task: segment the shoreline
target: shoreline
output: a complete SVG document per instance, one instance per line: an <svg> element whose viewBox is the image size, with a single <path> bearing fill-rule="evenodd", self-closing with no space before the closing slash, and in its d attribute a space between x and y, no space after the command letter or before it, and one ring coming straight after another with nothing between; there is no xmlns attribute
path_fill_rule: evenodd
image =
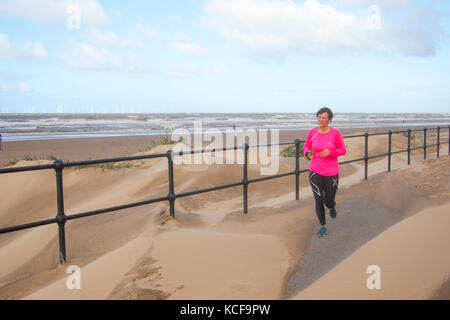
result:
<svg viewBox="0 0 450 320"><path fill-rule="evenodd" d="M35 134L29 135L24 134L23 136L19 134L10 135L10 133L3 133L2 142L38 141L43 140L57 140L80 139L107 138L122 137L163 136L168 135L168 132L158 131L149 132L143 131L131 133L111 133L103 132L87 134L80 132L54 134L50 133ZM389 126L388 124L368 126L346 126L342 127L338 126L332 126L341 131L350 131L355 130L359 131L364 130L369 130L368 132L382 128L391 128L397 130L405 129L406 130L410 128L414 130L427 127L428 128L435 129L439 127L443 129L450 127L450 123L441 124L439 123L409 123L411 124L395 125ZM230 127L210 127L202 130L211 133L226 133L228 130L238 132L245 130L253 130L257 131L262 130L279 130L280 132L301 131L306 131L310 130L310 127L292 128L294 127L260 127L252 128L237 127L234 129ZM194 131L194 128L183 128L185 127L172 130L185 129L190 132ZM17 139L14 137L20 137Z"/></svg>
<svg viewBox="0 0 450 320"><path fill-rule="evenodd" d="M80 139L105 138L124 137L158 136L164 136L168 134L168 132L158 131L152 132L137 132L128 134L126 133L98 133L86 134L78 132L56 134L48 133L28 135L24 135L22 136L18 134L11 135L8 133L3 133L3 142L37 141L44 140L57 140ZM368 130L373 131L374 129L385 128L395 128L396 130L412 128L414 130L425 127L433 129L440 127L443 129L447 128L450 124L448 123L443 124L437 123L413 123L409 124L404 124L400 126L396 125L392 126L387 125L359 126L346 126L342 127L338 126L332 126L340 131L357 130ZM250 128L246 129L242 127L238 127L235 129L228 127L220 128L212 127L205 129L210 133L225 133L229 130L235 130L235 132L239 132L243 130L272 130L276 129L280 131L308 131L310 128L300 128L284 127L280 128L274 127L266 127ZM190 131L194 131L193 128L181 128Z"/></svg>

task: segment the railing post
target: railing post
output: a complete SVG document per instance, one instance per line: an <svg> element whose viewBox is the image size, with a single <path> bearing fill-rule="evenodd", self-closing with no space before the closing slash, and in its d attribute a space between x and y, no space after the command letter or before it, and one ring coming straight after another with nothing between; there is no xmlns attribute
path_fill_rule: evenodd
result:
<svg viewBox="0 0 450 320"><path fill-rule="evenodd" d="M424 151L424 160L426 160L426 149L427 145L426 141L427 135L427 128L424 128L424 147L423 145Z"/></svg>
<svg viewBox="0 0 450 320"><path fill-rule="evenodd" d="M242 180L243 186L243 198L244 202L243 204L244 210L244 214L248 214L248 170L248 152L249 146L246 142L244 145L244 157L243 176L243 182Z"/></svg>
<svg viewBox="0 0 450 320"><path fill-rule="evenodd" d="M364 155L365 163L365 180L369 179L368 178L368 137L369 135L366 131L365 136L365 157Z"/></svg>
<svg viewBox="0 0 450 320"><path fill-rule="evenodd" d="M296 166L295 170L296 180L296 200L299 200L299 187L300 189L299 180L300 171L299 168L299 162L300 144L300 140L298 139L295 140L296 154Z"/></svg>
<svg viewBox="0 0 450 320"><path fill-rule="evenodd" d="M437 129L437 158L439 158L440 154L440 126L438 126Z"/></svg>
<svg viewBox="0 0 450 320"><path fill-rule="evenodd" d="M172 150L168 150L167 153L168 161L169 181L169 194L168 194L170 209L170 216L175 219L175 207L174 203L175 203L176 196L174 192L174 184L173 163L173 155Z"/></svg>
<svg viewBox="0 0 450 320"><path fill-rule="evenodd" d="M391 170L391 163L392 147L392 132L393 131L389 130L388 135L389 135L388 150L388 172L392 171Z"/></svg>
<svg viewBox="0 0 450 320"><path fill-rule="evenodd" d="M411 148L411 129L408 129L408 165L410 165Z"/></svg>
<svg viewBox="0 0 450 320"><path fill-rule="evenodd" d="M65 265L66 261L66 254L65 231L65 224L67 220L64 210L63 184L62 172L64 167L64 162L60 160L56 160L54 163L54 167L56 174L57 198L57 207L58 211L56 217L58 225L59 233L59 243L60 263Z"/></svg>

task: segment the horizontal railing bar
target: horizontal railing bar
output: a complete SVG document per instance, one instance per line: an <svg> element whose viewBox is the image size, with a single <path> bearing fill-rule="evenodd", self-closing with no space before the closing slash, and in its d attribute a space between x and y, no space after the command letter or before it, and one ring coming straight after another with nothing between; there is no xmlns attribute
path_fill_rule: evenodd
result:
<svg viewBox="0 0 450 320"><path fill-rule="evenodd" d="M408 152L407 148L406 150L404 150L392 151L391 154L396 154L406 152Z"/></svg>
<svg viewBox="0 0 450 320"><path fill-rule="evenodd" d="M386 156L390 154L388 153L384 153L382 154L375 155L371 156L368 156L368 159L373 159Z"/></svg>
<svg viewBox="0 0 450 320"><path fill-rule="evenodd" d="M278 145L294 145L296 144L295 140L294 142L283 142L278 144ZM276 146L277 144L269 144L265 145L262 145L262 147L269 146ZM306 141L302 140L299 140L299 143L303 143ZM255 147L259 147L257 146L252 146Z"/></svg>
<svg viewBox="0 0 450 320"><path fill-rule="evenodd" d="M366 159L364 158L358 158L360 159L346 160L348 161L339 162L339 165L342 165L354 162L364 161Z"/></svg>
<svg viewBox="0 0 450 320"><path fill-rule="evenodd" d="M214 153L220 152L224 152L232 150L238 150L243 149L243 146L236 146L232 148L212 149L193 150L185 151L181 151L173 152L173 155L176 156L190 155L200 153L211 153L216 152ZM255 145L250 145L249 148L257 148L266 147L286 145L295 145L295 142L286 142L277 144Z"/></svg>
<svg viewBox="0 0 450 320"><path fill-rule="evenodd" d="M107 208L81 213L69 215L65 218L68 220L72 220L85 217L111 212L126 209L145 205L158 202L170 200L168 196L164 196L166 197L162 197L148 200L129 204L123 205Z"/></svg>
<svg viewBox="0 0 450 320"><path fill-rule="evenodd" d="M365 134L360 134L358 135L348 135L342 137L344 138L352 138L365 137Z"/></svg>
<svg viewBox="0 0 450 320"><path fill-rule="evenodd" d="M426 145L427 149L429 147L437 146L438 144L436 143L434 144L428 144ZM439 146L440 145L444 144L443 143L439 143Z"/></svg>
<svg viewBox="0 0 450 320"><path fill-rule="evenodd" d="M252 183L257 182L268 180L283 177L293 175L295 174L295 171L291 172L290 172L282 174L274 175L266 177L252 179L248 180L248 183Z"/></svg>
<svg viewBox="0 0 450 320"><path fill-rule="evenodd" d="M160 154L156 154L137 156L127 157L115 158L105 159L87 160L83 161L67 162L64 163L64 167L71 167L75 166L88 165L104 163L117 162L128 161L139 160L155 158L167 157L167 153L158 153Z"/></svg>
<svg viewBox="0 0 450 320"><path fill-rule="evenodd" d="M293 142L284 142L276 144L272 144L258 145L250 145L249 148L267 147L275 146L279 145L277 146L288 145L295 145L295 141ZM300 143L304 142L305 141L300 141Z"/></svg>
<svg viewBox="0 0 450 320"><path fill-rule="evenodd" d="M192 191L188 192L180 193L175 194L176 198L179 198L194 195L198 194L203 193L214 191L227 188L243 185L243 182L238 182L236 183L235 183L219 186L208 188Z"/></svg>
<svg viewBox="0 0 450 320"><path fill-rule="evenodd" d="M243 149L243 146L236 146L232 148L211 149L193 150L183 151L179 151L173 152L173 155L183 156L184 155L190 155L198 153L206 153L219 152L223 152L233 150L238 150ZM249 145L249 148L255 148L266 147L286 145L295 145L295 142L285 142L276 144L254 145ZM300 141L300 143L304 142L306 141Z"/></svg>
<svg viewBox="0 0 450 320"><path fill-rule="evenodd" d="M44 220L36 222L29 223L15 226L7 227L0 229L0 234L12 232L22 230L36 227L40 226L49 225L47 224L57 223L57 219L55 218L52 219Z"/></svg>
<svg viewBox="0 0 450 320"><path fill-rule="evenodd" d="M430 130L436 130L439 128L437 127L427 127L426 126L427 131ZM448 126L443 126L445 127L439 127L442 128L448 128ZM422 129L423 132L423 129L426 127L423 128Z"/></svg>
<svg viewBox="0 0 450 320"><path fill-rule="evenodd" d="M236 146L232 148L228 148L214 149L205 149L199 150L173 151L172 152L173 155L176 156L191 155L197 153L203 153L222 152L234 150L243 149L243 147L241 146Z"/></svg>
<svg viewBox="0 0 450 320"><path fill-rule="evenodd" d="M409 131L405 130L400 130L396 131L391 131L392 134L406 133Z"/></svg>
<svg viewBox="0 0 450 320"><path fill-rule="evenodd" d="M203 153L209 152L211 152L214 150L206 150L203 149L199 150L192 150L189 152L188 153L192 154L190 155L194 154Z"/></svg>
<svg viewBox="0 0 450 320"><path fill-rule="evenodd" d="M389 134L389 132L378 132L376 133L369 133L368 136L372 136L385 135Z"/></svg>
<svg viewBox="0 0 450 320"><path fill-rule="evenodd" d="M4 168L0 169L0 174L7 173L21 172L39 170L54 169L54 164L45 164L47 165L28 166L22 167L8 168Z"/></svg>

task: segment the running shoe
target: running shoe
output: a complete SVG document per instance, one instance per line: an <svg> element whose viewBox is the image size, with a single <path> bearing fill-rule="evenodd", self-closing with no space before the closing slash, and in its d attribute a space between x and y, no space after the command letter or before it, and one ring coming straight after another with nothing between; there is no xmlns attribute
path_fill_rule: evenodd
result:
<svg viewBox="0 0 450 320"><path fill-rule="evenodd" d="M316 233L317 238L318 237L321 237L327 234L328 232L327 233L327 228L323 227Z"/></svg>
<svg viewBox="0 0 450 320"><path fill-rule="evenodd" d="M331 208L330 211L330 216L333 220L334 219L337 217L337 212L335 208Z"/></svg>

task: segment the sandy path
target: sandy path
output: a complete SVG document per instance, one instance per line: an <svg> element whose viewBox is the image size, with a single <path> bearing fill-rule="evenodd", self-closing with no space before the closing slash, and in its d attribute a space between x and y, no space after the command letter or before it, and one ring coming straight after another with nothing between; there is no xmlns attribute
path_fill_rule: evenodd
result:
<svg viewBox="0 0 450 320"><path fill-rule="evenodd" d="M426 209L415 215L393 226L366 244L310 286L295 296L294 299L428 299L450 274L450 255L448 255L448 245L450 241L450 235L447 231L450 224L450 203L438 207ZM380 269L380 279L381 289L368 290L366 282L370 275L366 272L369 265L377 265Z"/></svg>
<svg viewBox="0 0 450 320"><path fill-rule="evenodd" d="M197 230L180 230L180 231L164 233L155 240L152 257L158 261L156 265L161 268L161 279L155 283L163 289L167 285L179 284L183 285L183 290L178 290L171 295L169 299L275 299L279 297L281 288L280 284L288 267L288 255L284 246L277 237L258 234L228 234L221 232L216 232Z"/></svg>
<svg viewBox="0 0 450 320"><path fill-rule="evenodd" d="M449 200L449 157L422 162L405 170L395 171L389 174L382 174L368 181L340 191L340 199L338 203L339 214L337 220L327 219L329 234L324 238L313 237L307 251L295 268L286 284L286 296L290 297L310 286L327 274L332 273L343 260L348 259L350 255L357 253L364 246L375 238L382 235L385 230L403 222L405 218L416 215L419 211L443 205L439 210L445 210ZM433 223L448 225L447 220L440 220L431 215L422 217L429 219L428 225L432 228ZM445 248L449 243L444 235L436 244L437 249L442 245L441 252L445 256ZM336 296L323 296L329 298L341 298L333 284L329 284ZM386 245L380 250L391 251L390 246ZM398 251L397 254L400 260L404 252ZM408 247L404 254L412 251ZM420 231L411 229L412 234ZM394 258L391 264L398 264ZM438 238L430 238L431 243ZM419 285L415 291L421 290ZM436 262L430 262L431 267ZM422 295L416 298L423 299ZM393 296L385 296L389 299ZM399 238L403 237L402 233Z"/></svg>

